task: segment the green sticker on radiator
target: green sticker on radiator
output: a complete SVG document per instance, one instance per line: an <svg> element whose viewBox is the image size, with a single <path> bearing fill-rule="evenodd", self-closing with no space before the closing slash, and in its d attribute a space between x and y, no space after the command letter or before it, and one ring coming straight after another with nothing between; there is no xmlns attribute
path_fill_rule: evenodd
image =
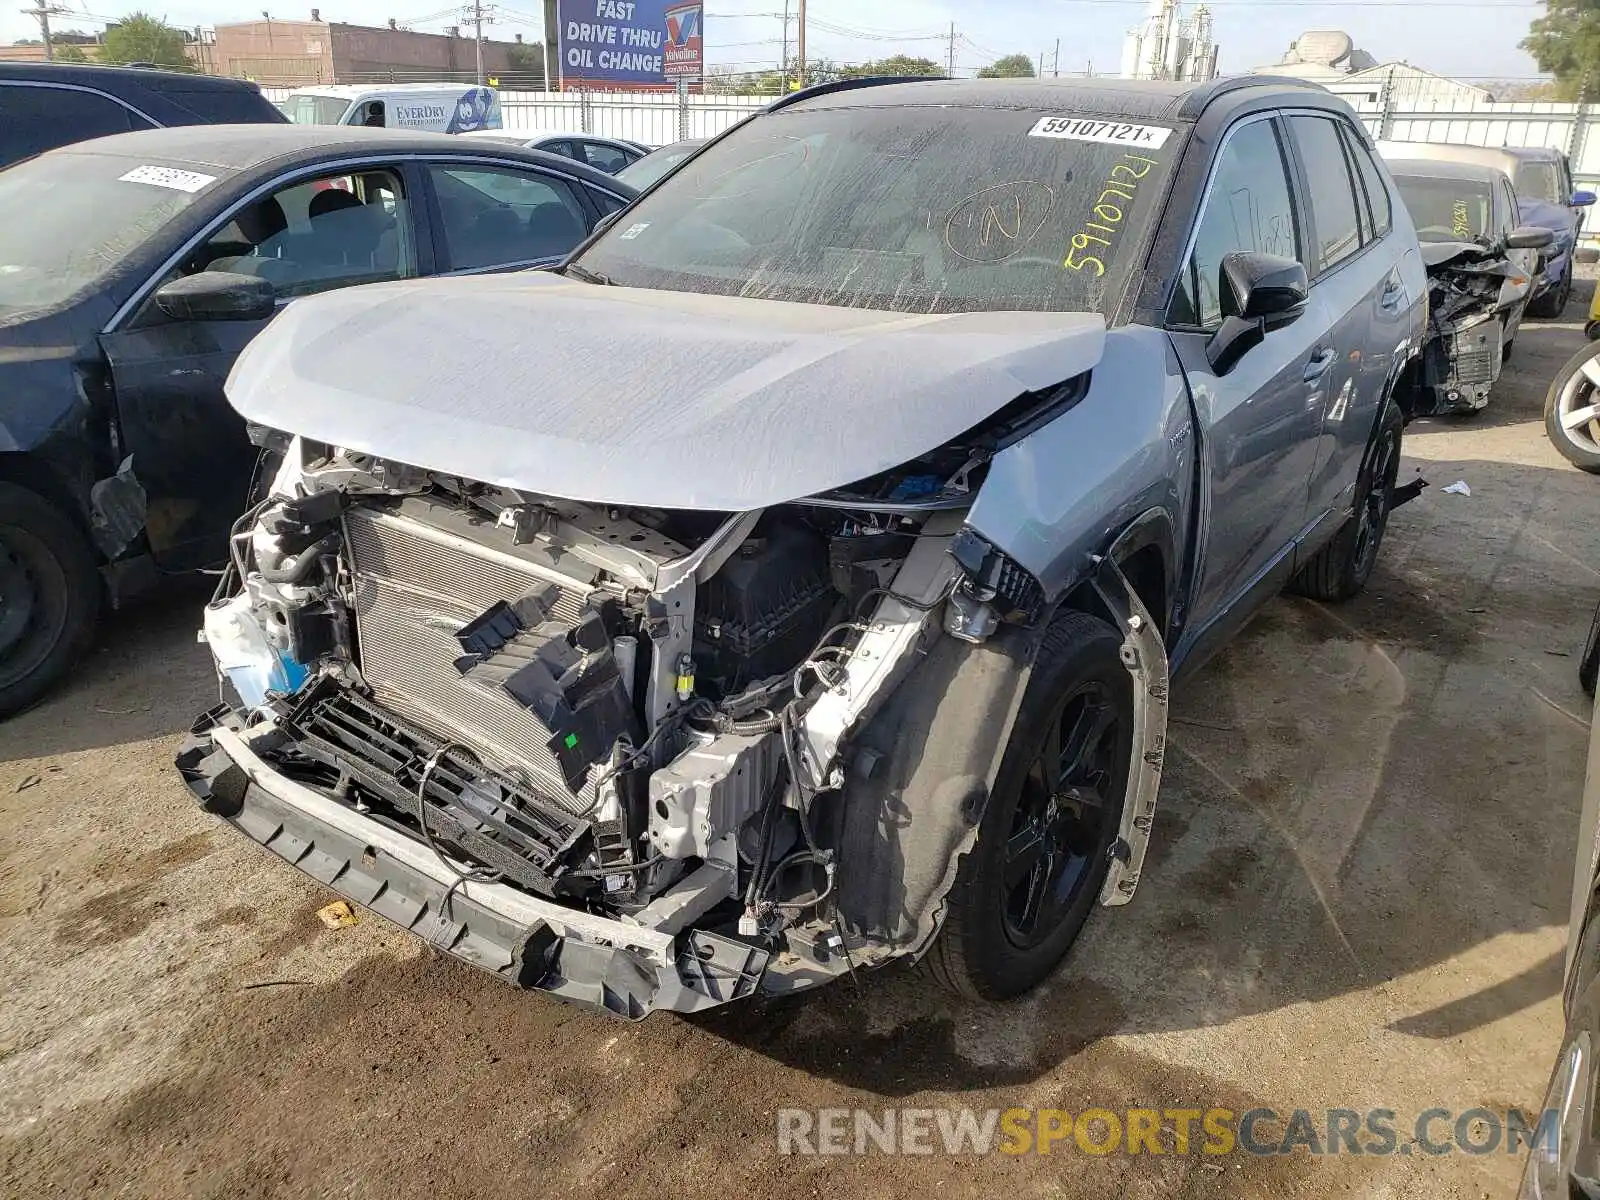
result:
<svg viewBox="0 0 1600 1200"><path fill-rule="evenodd" d="M576 734L569 733L564 740L564 744L567 749L574 749L577 745L579 740Z"/></svg>

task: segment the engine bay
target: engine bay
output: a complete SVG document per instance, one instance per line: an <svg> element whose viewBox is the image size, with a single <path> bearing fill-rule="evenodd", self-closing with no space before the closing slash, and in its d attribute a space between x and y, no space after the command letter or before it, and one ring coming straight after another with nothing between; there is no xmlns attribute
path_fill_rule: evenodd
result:
<svg viewBox="0 0 1600 1200"><path fill-rule="evenodd" d="M675 931L717 909L741 936L765 935L806 920L832 891L836 838L823 797L841 784L841 742L888 691L941 620L953 635L981 641L1012 604L983 583L984 547L960 526L986 454L953 446L840 494L744 513L607 508L478 484L294 439L269 496L235 526L231 567L206 615L205 635L271 763L284 776L424 842L463 879L500 881L549 899Z"/></svg>

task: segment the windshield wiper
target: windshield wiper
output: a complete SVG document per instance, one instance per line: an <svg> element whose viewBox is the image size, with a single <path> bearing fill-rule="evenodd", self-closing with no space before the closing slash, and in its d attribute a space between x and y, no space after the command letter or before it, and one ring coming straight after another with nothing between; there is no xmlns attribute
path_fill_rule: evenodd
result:
<svg viewBox="0 0 1600 1200"><path fill-rule="evenodd" d="M588 283L609 286L615 286L612 280L607 276L575 264L569 264L562 269L561 274L574 277Z"/></svg>

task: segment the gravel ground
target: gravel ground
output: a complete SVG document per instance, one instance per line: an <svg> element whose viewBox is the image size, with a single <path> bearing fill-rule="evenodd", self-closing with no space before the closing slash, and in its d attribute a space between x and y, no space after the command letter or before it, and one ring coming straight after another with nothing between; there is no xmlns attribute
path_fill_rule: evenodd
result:
<svg viewBox="0 0 1600 1200"><path fill-rule="evenodd" d="M954 1003L913 970L893 971L793 1002L627 1026L515 991L433 952L367 914L354 928L326 929L315 914L331 897L198 811L169 765L179 735L216 694L195 630L203 590L185 586L115 620L70 688L0 731L0 1195L661 1196L1168 1196L1507 1197L1521 1168L1517 1156L1410 1153L1410 1118L1426 1108L1537 1106L1560 1031L1559 986L1575 825L1590 709L1575 682L1575 661L1600 582L1593 479L1566 467L1545 441L1539 411L1546 382L1580 343L1587 282L1561 322L1526 326L1490 411L1470 422L1421 421L1406 433L1407 464L1435 485L1396 515L1370 591L1343 608L1281 599L1175 697L1171 752L1148 872L1131 907L1097 912L1067 965L1036 995L1004 1008ZM774 1131L779 1107L946 1107L1395 1109L1402 1143L1391 1156L1088 1156L1065 1144L1050 1156L779 1156ZM1441 494L1457 478L1472 496Z"/></svg>

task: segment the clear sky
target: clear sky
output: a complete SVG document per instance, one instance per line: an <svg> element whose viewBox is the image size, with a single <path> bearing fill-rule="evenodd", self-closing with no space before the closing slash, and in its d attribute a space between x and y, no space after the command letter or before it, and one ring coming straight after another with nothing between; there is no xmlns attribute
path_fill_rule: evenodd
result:
<svg viewBox="0 0 1600 1200"><path fill-rule="evenodd" d="M1145 13L1144 0L808 0L808 54L852 63L902 52L944 61L951 22L957 27L957 73L968 73L999 55L1020 52L1052 62L1059 37L1061 70L1081 71L1091 61L1097 71L1116 72L1124 33ZM1543 5L1522 0L1343 0L1337 4L1306 0L1213 0L1211 5L1221 70L1236 71L1276 62L1296 35L1308 29L1341 28L1380 62L1400 59L1443 74L1472 78L1517 78L1535 75L1535 64L1516 46ZM314 2L325 20L380 25L390 16L429 32L463 20L459 10L426 7L445 0L295 0L293 9L276 0L60 0L64 7L111 19L138 6L163 13L172 24L190 27L258 18L264 5L274 17L305 19ZM706 25L709 62L755 68L779 61L784 0L707 0ZM514 0L492 5L497 17L487 32L508 40L515 31L532 40L537 34L541 0ZM37 35L37 25L14 0L0 11L0 41ZM54 18L56 28L95 27L94 22L67 15ZM580 12L590 0L563 0Z"/></svg>

